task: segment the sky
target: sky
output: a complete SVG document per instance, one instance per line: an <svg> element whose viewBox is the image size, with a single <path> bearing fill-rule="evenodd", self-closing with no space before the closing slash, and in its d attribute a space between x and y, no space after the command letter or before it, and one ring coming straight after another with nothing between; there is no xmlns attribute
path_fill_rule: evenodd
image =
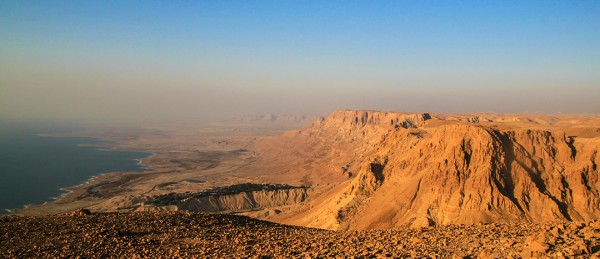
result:
<svg viewBox="0 0 600 259"><path fill-rule="evenodd" d="M54 1L2 0L0 4L0 119L42 119L108 123L188 121L200 121L263 113L288 114L325 114L338 109L366 109L413 112L584 113L600 113L600 1L109 1Z"/></svg>

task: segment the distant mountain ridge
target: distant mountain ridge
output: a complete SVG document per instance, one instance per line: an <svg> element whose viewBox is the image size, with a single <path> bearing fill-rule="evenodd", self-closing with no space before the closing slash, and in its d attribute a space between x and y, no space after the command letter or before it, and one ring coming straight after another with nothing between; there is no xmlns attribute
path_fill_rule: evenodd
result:
<svg viewBox="0 0 600 259"><path fill-rule="evenodd" d="M315 120L316 118L315 116L303 115L277 114L272 114L267 114L253 115L239 116L225 121L228 122L234 122L252 124L281 124L304 125L309 123Z"/></svg>

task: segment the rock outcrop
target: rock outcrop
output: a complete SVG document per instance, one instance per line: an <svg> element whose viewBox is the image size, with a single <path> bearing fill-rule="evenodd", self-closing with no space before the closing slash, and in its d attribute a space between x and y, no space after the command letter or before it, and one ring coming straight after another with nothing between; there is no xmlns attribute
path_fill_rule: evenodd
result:
<svg viewBox="0 0 600 259"><path fill-rule="evenodd" d="M210 196L188 199L177 205L179 210L210 212L237 212L269 208L275 208L281 206L300 204L307 198L307 189L299 188L294 189L287 189L267 191L260 191L242 192L235 194L214 196Z"/></svg>
<svg viewBox="0 0 600 259"><path fill-rule="evenodd" d="M308 195L308 188L285 185L238 184L209 190L197 193L173 193L147 198L143 205L136 207L135 210L140 211L149 211L162 210L177 211L181 210L199 212L224 212L222 213L234 212L238 213L248 211L277 208L279 207L300 204L305 201Z"/></svg>

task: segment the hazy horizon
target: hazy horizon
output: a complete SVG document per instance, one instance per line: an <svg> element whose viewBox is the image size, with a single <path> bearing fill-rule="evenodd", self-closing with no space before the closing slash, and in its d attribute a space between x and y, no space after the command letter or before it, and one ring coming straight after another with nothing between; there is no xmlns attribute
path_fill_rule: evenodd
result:
<svg viewBox="0 0 600 259"><path fill-rule="evenodd" d="M39 119L96 123L154 123L178 121L204 121L254 114L323 114L340 109L362 109L448 113L477 112L518 113L600 113L600 1L485 1L438 2L434 1L199 1L153 2L115 1L1 1L0 9L0 119L11 120Z"/></svg>

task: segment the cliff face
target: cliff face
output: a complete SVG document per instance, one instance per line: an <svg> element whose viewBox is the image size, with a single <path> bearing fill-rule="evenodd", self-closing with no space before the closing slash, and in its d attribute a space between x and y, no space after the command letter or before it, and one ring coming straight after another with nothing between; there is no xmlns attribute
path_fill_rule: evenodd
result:
<svg viewBox="0 0 600 259"><path fill-rule="evenodd" d="M332 167L341 166L341 170L333 173L344 174L349 178L314 200L304 210L281 220L288 223L332 229L364 229L475 223L484 222L532 222L578 220L591 220L600 218L600 180L597 166L600 147L600 134L588 134L584 137L572 136L564 132L579 132L581 125L564 124L562 118L537 117L533 119L522 116L501 117L487 116L454 116L351 111L339 111L301 132L304 143L295 146L316 146L315 142L326 140L328 144L318 149L321 159L316 159L320 167L332 162ZM291 140L299 136L285 136Z"/></svg>
<svg viewBox="0 0 600 259"><path fill-rule="evenodd" d="M179 210L206 212L229 212L233 211L237 212L244 211L277 207L302 203L308 197L307 189L301 188L295 188L293 189L286 189L266 191L264 190L260 191L242 192L234 194L208 196L189 199L177 204Z"/></svg>
<svg viewBox="0 0 600 259"><path fill-rule="evenodd" d="M372 151L386 133L394 129L413 129L424 125L425 121L431 118L428 114L389 113L370 111L359 111L341 110L333 113L326 119L320 118L309 127L299 131L291 131L278 136L269 137L257 143L255 149L258 159L255 163L242 169L240 175L251 175L266 182L284 183L296 185L307 185L338 183L354 176L357 169L355 162L360 161Z"/></svg>
<svg viewBox="0 0 600 259"><path fill-rule="evenodd" d="M295 205L300 204L307 199L309 192L307 187L297 187L286 185L275 185L246 183L210 189L201 192L173 193L148 197L134 206L130 206L123 208L128 210L147 211L159 211L163 210L174 211L182 210L186 211L203 212L239 212L256 211L266 209L274 210L283 206Z"/></svg>
<svg viewBox="0 0 600 259"><path fill-rule="evenodd" d="M431 119L430 115L426 113L420 114L410 114L390 112L364 111L341 110L332 113L328 118L317 121L314 126L319 131L336 131L342 136L346 135L355 137L362 136L368 136L379 135L392 129L405 128L403 129L416 128L423 126L426 120Z"/></svg>

